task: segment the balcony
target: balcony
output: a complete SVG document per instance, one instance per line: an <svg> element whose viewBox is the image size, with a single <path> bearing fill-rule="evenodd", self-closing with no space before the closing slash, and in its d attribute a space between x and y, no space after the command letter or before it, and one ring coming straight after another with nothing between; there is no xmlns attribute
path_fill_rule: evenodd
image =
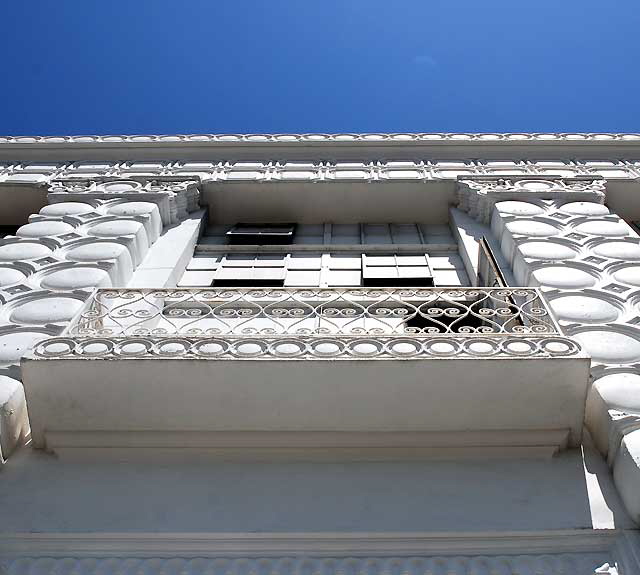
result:
<svg viewBox="0 0 640 575"><path fill-rule="evenodd" d="M201 289L98 289L61 336L42 342L22 361L34 446L55 450L189 450L227 455L261 452L344 454L366 458L437 455L453 453L550 453L567 445L579 444L590 361L574 340L563 336L538 290L519 288L303 288L215 288Z"/></svg>

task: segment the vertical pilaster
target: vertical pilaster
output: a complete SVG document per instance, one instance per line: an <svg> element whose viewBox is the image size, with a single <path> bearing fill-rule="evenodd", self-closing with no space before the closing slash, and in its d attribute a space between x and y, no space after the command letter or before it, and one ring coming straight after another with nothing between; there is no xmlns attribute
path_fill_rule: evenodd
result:
<svg viewBox="0 0 640 575"><path fill-rule="evenodd" d="M576 199L564 183L537 181L535 194L516 193L493 202L491 228L504 256L511 264L518 285L540 287L545 294L556 317L567 334L573 336L592 357L592 384L587 400L586 424L601 452L606 455L613 470L615 482L628 510L636 521L640 520L640 308L640 238L630 226L600 202ZM566 193L557 195L564 188Z"/></svg>

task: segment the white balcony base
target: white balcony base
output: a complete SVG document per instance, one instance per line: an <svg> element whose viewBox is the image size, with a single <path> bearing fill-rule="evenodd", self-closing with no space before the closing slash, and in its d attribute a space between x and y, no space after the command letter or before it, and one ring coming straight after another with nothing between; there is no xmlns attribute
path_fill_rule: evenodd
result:
<svg viewBox="0 0 640 575"><path fill-rule="evenodd" d="M423 456L461 452L530 449L540 455L580 441L590 360L580 353L566 358L498 358L289 360L263 359L232 360L147 358L104 360L99 359L31 358L22 363L35 446L60 451L73 448L197 449L221 454L317 451L363 455L369 450L373 459L390 457L392 453Z"/></svg>

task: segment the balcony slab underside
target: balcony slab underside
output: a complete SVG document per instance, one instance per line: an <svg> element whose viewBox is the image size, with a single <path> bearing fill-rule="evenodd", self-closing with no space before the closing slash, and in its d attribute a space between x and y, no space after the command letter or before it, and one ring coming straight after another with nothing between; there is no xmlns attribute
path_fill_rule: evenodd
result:
<svg viewBox="0 0 640 575"><path fill-rule="evenodd" d="M45 344L63 352L56 357L41 347L22 362L34 445L62 453L137 451L182 453L208 453L227 456L322 456L373 459L469 453L513 455L520 452L547 456L563 446L579 444L588 379L589 359L575 348L572 355L555 356L544 352L545 337L536 342L536 351L527 356L496 354L492 357L477 357L467 354L439 357L420 352L409 358L381 354L372 358L350 356L281 358L265 352L240 360L228 349L219 358L196 356L194 347L178 354L173 340L173 356L147 352L135 357L124 357L112 351L101 358L83 356L78 345L70 352L62 337ZM547 347L557 346L562 338L547 338Z"/></svg>
<svg viewBox="0 0 640 575"><path fill-rule="evenodd" d="M169 453L173 456L208 453L230 457L341 457L371 460L393 458L471 454L513 455L522 452L548 455L563 447L579 445L589 376L589 359L577 343L561 333L539 292L520 288L213 288L202 289L97 289L61 336L42 341L23 359L22 368L34 446L60 452Z"/></svg>

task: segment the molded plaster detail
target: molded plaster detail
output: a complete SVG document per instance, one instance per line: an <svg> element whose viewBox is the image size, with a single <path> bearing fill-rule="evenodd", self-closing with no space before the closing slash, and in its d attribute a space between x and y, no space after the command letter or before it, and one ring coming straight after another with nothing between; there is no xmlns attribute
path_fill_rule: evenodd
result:
<svg viewBox="0 0 640 575"><path fill-rule="evenodd" d="M232 182L241 181L264 182L348 182L443 181L470 178L488 178L500 183L502 177L524 179L527 184L519 188L520 192L538 195L545 190L531 180L565 178L569 184L573 178L578 183L601 178L635 180L640 177L640 163L632 161L483 161L479 160L447 161L430 160L341 162L233 161L172 161L161 160L110 162L76 162L64 164L9 164L0 169L0 186L46 186L51 182L59 201L74 199L74 195L89 192L96 198L107 199L116 195L144 199L155 186L155 193L169 193L170 213L161 209L163 221L168 217L177 217L186 199L188 212L194 210L198 182ZM189 136L159 137L148 142L189 142ZM420 135L413 135L407 140L394 140L394 135L380 135L382 143L410 141ZM256 144L281 141L278 136L270 136L263 140L248 140ZM225 145L230 141L228 136L216 136L211 142ZM462 139L444 137L433 142L465 143ZM309 141L332 143L331 139L323 140L323 135L311 135ZM194 184L184 194L176 188L190 181ZM552 141L562 142L555 133L550 141L542 137L541 142ZM91 144L91 139L79 137L78 143ZM603 140L582 139L577 141L597 143ZM490 204L484 216L490 218ZM121 138L122 146L126 146L127 138ZM237 142L243 143L244 136L238 136ZM347 142L336 135L336 142ZM498 139L506 144L512 140ZM378 140L365 139L370 143ZM358 143L357 135L352 141Z"/></svg>
<svg viewBox="0 0 640 575"><path fill-rule="evenodd" d="M123 339L108 337L84 338L79 341L71 337L52 338L35 346L33 356L42 358L93 359L165 357L191 359L255 359L264 360L281 358L294 359L397 359L496 358L507 360L511 358L540 357L566 357L579 354L582 349L573 340L562 336L542 337L531 335L510 338L488 337L480 339L476 337L463 338L439 336L422 340L408 337L357 337L351 338L297 337L290 339L272 338L257 335L243 338L221 337L202 339L183 337L166 338L161 340L142 336Z"/></svg>
<svg viewBox="0 0 640 575"><path fill-rule="evenodd" d="M189 142L219 142L223 143L238 142L274 143L311 142L347 142L351 141L368 142L383 141L387 142L444 141L463 142L467 141L480 142L524 142L529 141L552 142L556 141L567 142L636 142L640 141L640 134L628 133L339 133L327 134L323 133L297 134L287 133L283 134L192 134L158 135L90 135L68 136L5 136L0 138L1 144L58 144L71 143L84 144L101 143L110 144L114 143Z"/></svg>
<svg viewBox="0 0 640 575"><path fill-rule="evenodd" d="M567 201L551 193L521 204L511 201L495 203L492 219L492 231L500 239L503 254L512 264L516 280L522 285L539 286L547 297L558 321L567 334L577 339L591 357L594 382L588 396L586 411L586 422L599 449L608 456L609 462L613 467L617 485L631 515L636 521L640 521L640 500L637 496L640 478L640 442L636 438L640 424L640 315L638 311L640 279L640 238L629 225L602 205L602 201ZM547 245L536 244L542 234ZM533 216L532 204L540 210Z"/></svg>
<svg viewBox="0 0 640 575"><path fill-rule="evenodd" d="M459 208L465 211L482 223L492 222L492 207L498 202L504 203L502 210L510 216L531 218L545 215L545 211L536 201L542 198L559 200L566 204L568 199L573 203L586 202L600 204L604 203L605 189L604 180L586 179L573 181L558 179L490 179L461 179L458 184L458 192ZM540 232L538 235L553 235ZM497 228L496 232L500 235L501 230ZM501 225L499 220L495 225Z"/></svg>
<svg viewBox="0 0 640 575"><path fill-rule="evenodd" d="M132 175L126 179L117 179L105 180L104 176L100 180L90 179L60 179L52 182L49 191L49 203L76 201L83 202L89 198L103 200L118 198L122 201L138 204L127 209L114 206L109 213L140 216L148 214L143 204L149 202L157 204L163 226L178 222L186 218L189 212L195 211L199 204L198 180L186 180L182 177L178 179L174 177L154 178L155 173ZM157 221L152 224L157 228Z"/></svg>
<svg viewBox="0 0 640 575"><path fill-rule="evenodd" d="M95 194L100 185L94 182L90 189L75 193L53 186L49 195L50 204L45 206L13 235L0 239L0 464L23 439L27 424L24 392L18 378L20 357L41 340L60 334L95 287L125 286L151 246L160 236L164 226L178 221L198 205L198 191L195 182L134 183L133 196L122 182ZM58 173L60 166L15 166L18 173L40 170Z"/></svg>

